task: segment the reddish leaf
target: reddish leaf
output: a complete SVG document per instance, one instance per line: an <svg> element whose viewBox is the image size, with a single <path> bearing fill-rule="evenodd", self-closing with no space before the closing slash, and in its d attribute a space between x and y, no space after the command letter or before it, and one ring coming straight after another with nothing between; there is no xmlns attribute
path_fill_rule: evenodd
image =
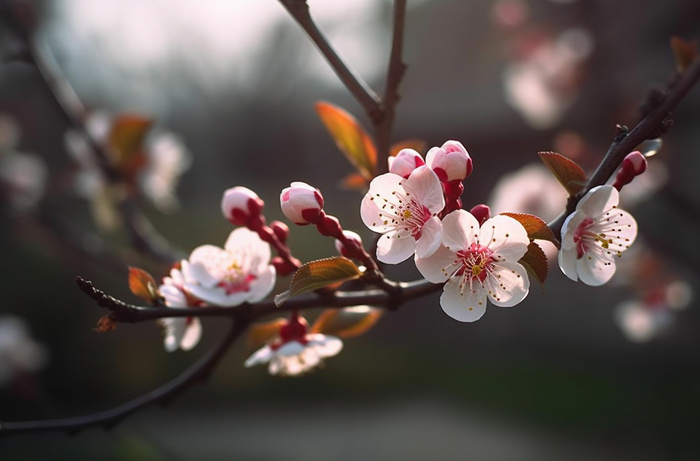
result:
<svg viewBox="0 0 700 461"><path fill-rule="evenodd" d="M341 180L341 184L343 188L350 190L355 190L364 193L368 190L369 185L369 181L365 177L358 173L352 173Z"/></svg>
<svg viewBox="0 0 700 461"><path fill-rule="evenodd" d="M320 333L332 335L344 338L348 338L362 335L375 325L383 313L381 309L375 308L368 306L355 306L353 307L338 309L328 309L322 312L314 324L311 329L311 333Z"/></svg>
<svg viewBox="0 0 700 461"><path fill-rule="evenodd" d="M390 147L390 156L396 156L400 150L408 148L416 151L422 155L426 152L427 145L426 141L419 139L408 139L396 143Z"/></svg>
<svg viewBox="0 0 700 461"><path fill-rule="evenodd" d="M144 141L152 125L152 120L133 115L125 115L114 118L108 140L108 145L116 157L115 159L118 167L127 177L132 178L147 162L143 147Z"/></svg>
<svg viewBox="0 0 700 461"><path fill-rule="evenodd" d="M584 187L587 179L586 175L582 168L575 162L555 152L539 152L540 157L556 178L566 189L570 195L575 195Z"/></svg>
<svg viewBox="0 0 700 461"><path fill-rule="evenodd" d="M530 214L506 212L501 214L514 218L521 223L526 230L530 238L533 239L546 240L551 242L558 248L560 248L560 243L553 232L543 220L537 216Z"/></svg>
<svg viewBox="0 0 700 461"><path fill-rule="evenodd" d="M288 322L285 318L277 318L272 320L265 322L252 325L248 330L246 343L249 348L258 348L266 344L278 336L280 331L280 328Z"/></svg>
<svg viewBox="0 0 700 461"><path fill-rule="evenodd" d="M94 331L101 333L103 333L115 330L117 325L115 321L107 315L105 315L99 319Z"/></svg>
<svg viewBox="0 0 700 461"><path fill-rule="evenodd" d="M142 298L151 303L155 303L161 296L158 290L158 285L152 276L147 272L139 268L133 267L129 267L129 287L133 294Z"/></svg>
<svg viewBox="0 0 700 461"><path fill-rule="evenodd" d="M370 137L365 130L354 117L342 108L326 102L318 102L315 106L317 112L338 147L365 179L369 180L373 178L376 162L376 149Z"/></svg>
<svg viewBox="0 0 700 461"><path fill-rule="evenodd" d="M274 297L274 302L278 307L285 303L287 300L299 294L312 291L334 284L358 278L364 274L359 269L350 259L340 256L310 262L303 265L296 271L292 279L288 290Z"/></svg>
<svg viewBox="0 0 700 461"><path fill-rule="evenodd" d="M670 40L670 44L674 55L678 72L683 73L687 68L698 56L698 47L696 41L690 42L674 35Z"/></svg>
<svg viewBox="0 0 700 461"><path fill-rule="evenodd" d="M525 268L530 276L534 278L539 282L544 294L544 283L548 274L548 263L546 255L542 249L536 243L532 242L528 245L528 249L526 253L519 261Z"/></svg>

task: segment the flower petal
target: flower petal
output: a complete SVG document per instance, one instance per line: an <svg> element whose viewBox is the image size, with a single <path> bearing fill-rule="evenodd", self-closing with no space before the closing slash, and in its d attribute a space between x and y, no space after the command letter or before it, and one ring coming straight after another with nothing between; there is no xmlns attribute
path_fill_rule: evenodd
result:
<svg viewBox="0 0 700 461"><path fill-rule="evenodd" d="M342 340L334 336L319 334L310 334L306 336L309 341L308 346L312 347L318 355L320 357L329 357L337 355L342 350L343 346Z"/></svg>
<svg viewBox="0 0 700 461"><path fill-rule="evenodd" d="M369 191L362 200L361 209L361 217L365 225L371 230L375 232L384 233L394 228L394 224L385 218L386 212L381 208L386 202L384 197L391 196L393 191L401 191L403 179L402 177L392 173L388 173L376 177L371 181Z"/></svg>
<svg viewBox="0 0 700 461"><path fill-rule="evenodd" d="M490 292L489 297L489 301L495 305L501 307L511 307L516 305L523 301L528 294L530 284L526 269L520 263L505 261L503 262L495 263L492 272L486 280L486 286Z"/></svg>
<svg viewBox="0 0 700 461"><path fill-rule="evenodd" d="M575 211L567 217L562 227L561 232L562 237L561 244L561 249L574 249L575 247L574 236L576 231L586 217L586 216L582 211Z"/></svg>
<svg viewBox="0 0 700 461"><path fill-rule="evenodd" d="M416 241L416 255L421 258L429 256L435 252L440 247L442 239L442 223L437 217L433 217L424 224L421 237Z"/></svg>
<svg viewBox="0 0 700 461"><path fill-rule="evenodd" d="M427 166L422 166L415 169L404 183L403 186L405 190L413 195L415 199L433 213L439 213L444 208L445 204L441 183L436 174Z"/></svg>
<svg viewBox="0 0 700 461"><path fill-rule="evenodd" d="M444 312L451 317L461 322L472 322L481 318L485 312L486 306L486 290L478 283L474 285L472 290L465 288L464 293L460 289L459 284L455 278L446 284L440 299L440 304Z"/></svg>
<svg viewBox="0 0 700 461"><path fill-rule="evenodd" d="M415 257L415 261L416 267L424 278L432 283L444 283L458 267L453 265L457 255L452 251L441 245L431 256L424 258Z"/></svg>
<svg viewBox="0 0 700 461"><path fill-rule="evenodd" d="M607 185L593 187L580 201L575 209L582 211L586 216L594 218L598 217L604 212L618 205L619 201L619 193L614 187Z"/></svg>
<svg viewBox="0 0 700 461"><path fill-rule="evenodd" d="M599 286L604 284L609 281L616 271L615 261L611 256L609 259L598 254L594 254L586 253L583 257L576 260L576 272L583 283L592 286Z"/></svg>
<svg viewBox="0 0 700 461"><path fill-rule="evenodd" d="M244 367L249 367L268 362L271 358L273 356L273 352L270 346L265 346L253 353L244 363Z"/></svg>
<svg viewBox="0 0 700 461"><path fill-rule="evenodd" d="M559 267L566 276L570 279L574 281L578 281L578 276L576 268L577 253L575 248L567 249L562 248L559 253L558 258Z"/></svg>
<svg viewBox="0 0 700 461"><path fill-rule="evenodd" d="M199 318L193 317L188 320L188 324L180 341L180 348L185 351L193 349L199 342L201 338L202 332L202 326Z"/></svg>
<svg viewBox="0 0 700 461"><path fill-rule="evenodd" d="M452 212L443 218L442 224L443 228L443 238L442 242L444 246L456 252L457 251L466 249L473 243L477 241L479 230L479 223L473 215L465 210L460 209Z"/></svg>
<svg viewBox="0 0 700 461"><path fill-rule="evenodd" d="M250 283L250 288L246 296L246 301L252 303L258 302L267 296L271 292L274 287L276 279L276 271L273 265L268 265L263 271L258 273L257 278Z"/></svg>
<svg viewBox="0 0 700 461"><path fill-rule="evenodd" d="M479 235L479 243L484 246L488 247L493 253L494 258L498 260L518 261L527 251L530 240L525 229L522 224L513 218L503 215L499 215L485 221L480 230Z"/></svg>
<svg viewBox="0 0 700 461"><path fill-rule="evenodd" d="M397 233L391 232L381 236L377 243L377 258L382 262L389 264L397 264L406 260L415 252L416 246L416 240L410 236L406 235L402 237Z"/></svg>

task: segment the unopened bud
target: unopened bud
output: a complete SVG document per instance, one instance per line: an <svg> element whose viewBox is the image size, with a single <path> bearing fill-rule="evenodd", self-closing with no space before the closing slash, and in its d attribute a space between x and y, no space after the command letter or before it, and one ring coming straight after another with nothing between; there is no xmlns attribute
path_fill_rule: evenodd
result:
<svg viewBox="0 0 700 461"><path fill-rule="evenodd" d="M643 154L637 150L628 154L623 160L619 171L613 185L618 191L622 189L622 187L629 183L637 176L643 173L646 169L647 165L647 161Z"/></svg>
<svg viewBox="0 0 700 461"><path fill-rule="evenodd" d="M459 181L463 180L471 174L472 170L472 161L467 151L461 143L457 141L451 140L444 143L442 147L434 147L429 150L426 157L426 163L437 175L441 181L446 182L458 180Z"/></svg>
<svg viewBox="0 0 700 461"><path fill-rule="evenodd" d="M337 238L335 241L335 247L339 254L348 258L356 258L359 251L362 246L362 241L360 236L356 233L352 231L347 230L343 230L342 234L344 237L344 242Z"/></svg>
<svg viewBox="0 0 700 461"><path fill-rule="evenodd" d="M481 226L486 220L490 219L491 215L490 208L484 204L480 204L473 207L469 212L476 218Z"/></svg>
<svg viewBox="0 0 700 461"><path fill-rule="evenodd" d="M279 241L283 244L285 244L289 235L289 227L285 223L278 221L274 221L270 223L270 226Z"/></svg>
<svg viewBox="0 0 700 461"><path fill-rule="evenodd" d="M246 226L251 220L260 216L264 203L255 192L245 187L240 186L236 186L225 191L222 198L221 207L224 217L229 220L232 224L240 226Z"/></svg>
<svg viewBox="0 0 700 461"><path fill-rule="evenodd" d="M281 208L285 216L291 221L299 225L305 225L311 223L316 223L320 219L323 209L324 200L319 190L303 182L293 182L290 187L284 189L281 194L280 199Z"/></svg>
<svg viewBox="0 0 700 461"><path fill-rule="evenodd" d="M405 178L408 178L415 169L426 164L425 162L420 154L416 151L412 149L407 148L399 151L395 157L388 157L389 172L396 174Z"/></svg>

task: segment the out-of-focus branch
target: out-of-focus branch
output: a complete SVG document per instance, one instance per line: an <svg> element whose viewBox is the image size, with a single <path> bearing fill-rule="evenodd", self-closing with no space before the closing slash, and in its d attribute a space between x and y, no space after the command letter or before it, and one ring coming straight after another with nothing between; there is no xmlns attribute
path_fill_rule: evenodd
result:
<svg viewBox="0 0 700 461"><path fill-rule="evenodd" d="M13 422L0 421L0 437L37 432L56 431L61 431L70 435L74 435L89 427L101 427L108 430L130 415L154 403L166 404L193 384L206 381L231 345L242 333L247 328L249 321L245 320L238 321L234 320L231 327L219 344L205 355L179 376L164 385L120 406L101 412L79 417L73 417L61 419Z"/></svg>
<svg viewBox="0 0 700 461"><path fill-rule="evenodd" d="M320 51L342 82L362 106L372 120L382 118L383 108L381 99L359 76L352 72L336 52L312 19L306 0L278 0L304 30Z"/></svg>
<svg viewBox="0 0 700 461"><path fill-rule="evenodd" d="M682 74L676 76L661 94L655 93L656 106L651 108L631 131L618 125L616 136L602 161L580 193L569 199L566 210L549 224L557 237L561 239L561 228L566 218L574 211L576 206L583 196L593 188L606 183L611 176L616 172L625 156L629 153L638 145L645 140L658 138L669 130L672 125L670 118L671 112L700 79L700 58L696 58L686 69Z"/></svg>
<svg viewBox="0 0 700 461"><path fill-rule="evenodd" d="M375 124L375 134L378 158L375 170L375 176L388 171L388 165L385 159L390 155L391 136L395 115L395 108L400 98L398 89L406 70L406 65L402 59L406 4L406 0L395 0L394 9L392 43L384 97L384 109L383 116L379 122Z"/></svg>
<svg viewBox="0 0 700 461"><path fill-rule="evenodd" d="M31 31L17 18L13 3L6 0L0 0L0 19L8 25L22 41L25 48L23 57L39 72L41 79L57 106L66 123L78 131L87 142L107 180L113 184L121 182L121 176L111 161L111 157L106 147L95 139L88 131L85 124L86 112L83 105L63 74L49 51L35 40ZM159 235L149 221L139 210L135 202L129 196L120 200L118 207L131 238L134 248L141 252L148 254L162 261L169 263L182 259L185 255L170 246L165 238Z"/></svg>

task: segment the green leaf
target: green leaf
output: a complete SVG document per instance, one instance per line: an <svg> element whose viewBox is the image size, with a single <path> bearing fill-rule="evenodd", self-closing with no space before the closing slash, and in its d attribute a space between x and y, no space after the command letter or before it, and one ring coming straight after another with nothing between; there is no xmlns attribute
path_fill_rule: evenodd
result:
<svg viewBox="0 0 700 461"><path fill-rule="evenodd" d="M161 298L161 296L158 290L158 285L154 279L149 273L142 269L134 267L129 267L129 279L128 277L129 287L133 294L142 298L151 303L154 303Z"/></svg>
<svg viewBox="0 0 700 461"><path fill-rule="evenodd" d="M676 66L679 73L683 73L687 68L698 56L697 42L690 42L674 35L670 40L670 44L673 52L676 63Z"/></svg>
<svg viewBox="0 0 700 461"><path fill-rule="evenodd" d="M370 137L365 130L353 116L342 108L326 102L318 102L315 106L317 113L341 151L362 175L365 179L369 180L373 178L377 157L376 148Z"/></svg>
<svg viewBox="0 0 700 461"><path fill-rule="evenodd" d="M524 256L519 261L519 263L524 266L530 276L536 279L540 284L544 295L544 284L548 274L548 263L546 255L542 249L536 243L532 242L528 245L528 249Z"/></svg>
<svg viewBox="0 0 700 461"><path fill-rule="evenodd" d="M553 232L542 219L535 215L522 213L505 212L501 214L515 219L521 223L526 230L529 237L532 239L546 240L551 242L558 248L560 248L560 243Z"/></svg>
<svg viewBox="0 0 700 461"><path fill-rule="evenodd" d="M554 175L559 182L564 186L570 195L576 195L584 187L587 180L586 174L578 164L564 156L554 152L540 152L539 155L542 160Z"/></svg>
<svg viewBox="0 0 700 461"><path fill-rule="evenodd" d="M380 309L363 305L338 309L327 309L321 313L311 328L311 333L319 333L333 335L342 338L348 338L362 335L375 325L384 312Z"/></svg>
<svg viewBox="0 0 700 461"><path fill-rule="evenodd" d="M299 294L316 290L335 283L339 283L358 278L364 274L359 269L350 259L340 256L310 262L303 265L297 270L293 276L288 290L274 297L275 304L279 307L291 298Z"/></svg>

